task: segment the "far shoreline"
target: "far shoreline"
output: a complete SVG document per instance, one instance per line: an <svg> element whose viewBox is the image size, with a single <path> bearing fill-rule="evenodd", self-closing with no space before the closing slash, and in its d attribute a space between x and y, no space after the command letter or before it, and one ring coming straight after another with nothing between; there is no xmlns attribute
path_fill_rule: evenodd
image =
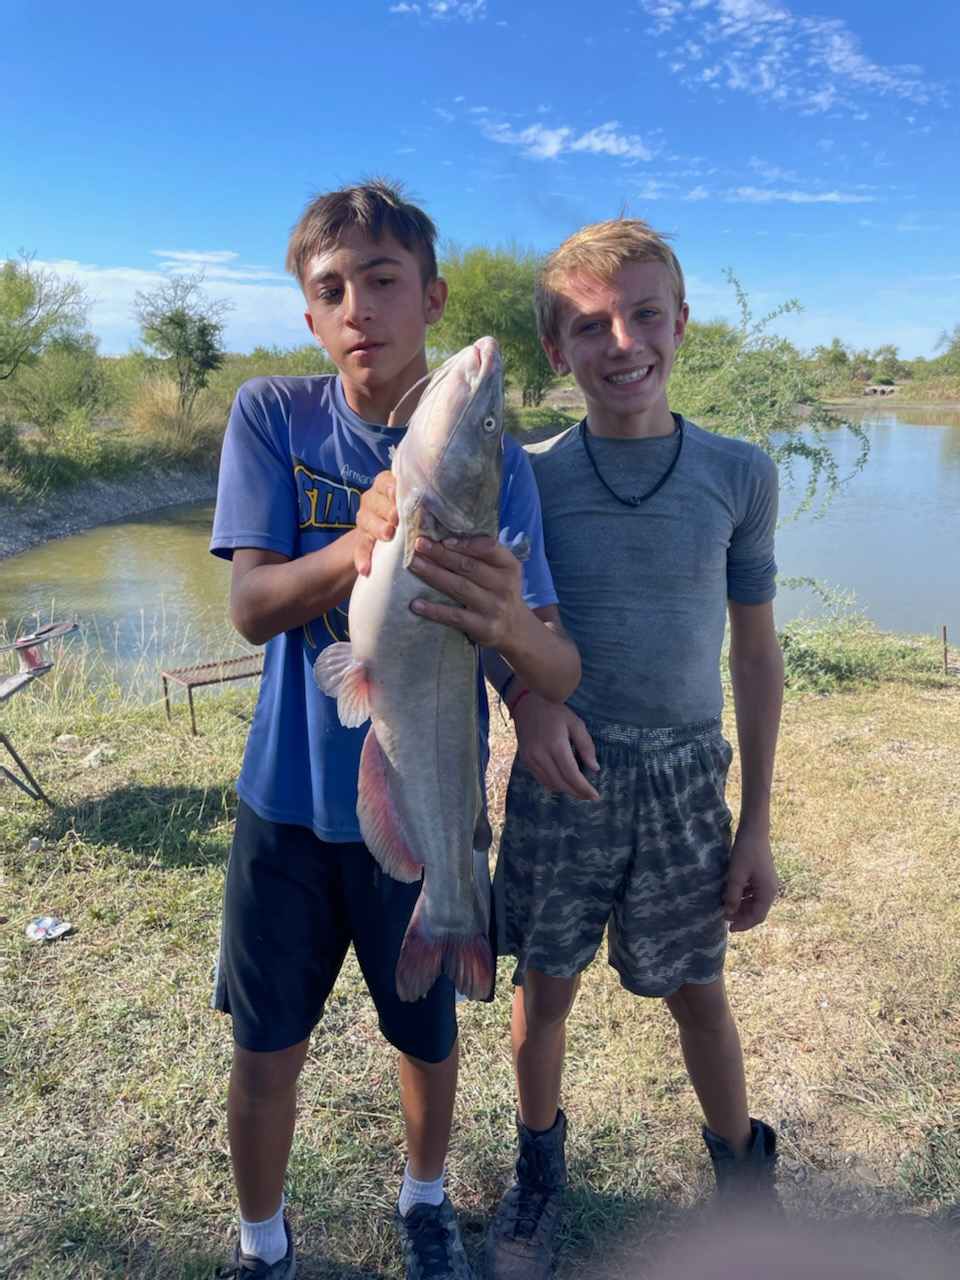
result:
<svg viewBox="0 0 960 1280"><path fill-rule="evenodd" d="M21 504L0 500L0 561L33 549L45 543L105 525L180 504L212 500L216 497L217 472L215 467L170 466L111 480L88 480L66 490L52 491L41 498ZM854 398L823 401L825 407L832 412L856 409L871 412L877 410L960 412L960 400L917 401L891 396L862 396ZM518 438L525 442L525 432L517 432Z"/></svg>
<svg viewBox="0 0 960 1280"><path fill-rule="evenodd" d="M151 470L149 474L133 474L113 480L90 480L69 489L51 492L38 499L22 504L0 502L0 561L32 549L45 543L128 518L185 503L213 500L216 494L217 473L215 468L180 466Z"/></svg>
<svg viewBox="0 0 960 1280"><path fill-rule="evenodd" d="M918 409L960 413L960 400L915 400L898 398L893 396L863 396L852 398L822 401L827 410L839 409L860 408L870 409L882 405L884 408L910 410Z"/></svg>

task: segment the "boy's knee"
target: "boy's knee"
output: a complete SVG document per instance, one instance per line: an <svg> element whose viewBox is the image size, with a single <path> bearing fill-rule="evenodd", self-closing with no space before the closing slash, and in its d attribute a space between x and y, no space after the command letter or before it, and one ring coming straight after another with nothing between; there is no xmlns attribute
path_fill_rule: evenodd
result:
<svg viewBox="0 0 960 1280"><path fill-rule="evenodd" d="M548 975L528 969L521 989L526 1023L528 1028L545 1029L563 1023L571 1011L580 982L579 974L570 978Z"/></svg>
<svg viewBox="0 0 960 1280"><path fill-rule="evenodd" d="M308 1041L305 1040L286 1049L272 1052L254 1052L235 1045L231 1076L231 1087L238 1090L253 1101L268 1101L290 1091L295 1086L306 1057Z"/></svg>
<svg viewBox="0 0 960 1280"><path fill-rule="evenodd" d="M702 985L686 984L664 1000L680 1029L703 1033L720 1033L728 1029L733 1020L723 981Z"/></svg>

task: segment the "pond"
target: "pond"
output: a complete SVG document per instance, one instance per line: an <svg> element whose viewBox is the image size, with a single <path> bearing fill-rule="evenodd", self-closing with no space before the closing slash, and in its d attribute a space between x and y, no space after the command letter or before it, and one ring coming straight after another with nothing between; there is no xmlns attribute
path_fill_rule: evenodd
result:
<svg viewBox="0 0 960 1280"><path fill-rule="evenodd" d="M960 637L960 413L931 410L869 410L862 417L872 445L868 467L846 483L822 517L786 520L778 536L778 561L782 577L809 577L856 594L858 606L884 630L933 633L945 622L955 640ZM31 618L79 616L89 641L124 669L155 671L162 661L184 663L203 657L232 655L249 650L227 622L229 566L206 551L214 506L206 502L165 509L52 542L0 562L0 617L9 632ZM801 612L815 614L823 607L811 591L782 588L775 610L780 625ZM842 477L853 468L858 444L848 432L840 431L831 442ZM792 500L786 495L784 507L788 516Z"/></svg>

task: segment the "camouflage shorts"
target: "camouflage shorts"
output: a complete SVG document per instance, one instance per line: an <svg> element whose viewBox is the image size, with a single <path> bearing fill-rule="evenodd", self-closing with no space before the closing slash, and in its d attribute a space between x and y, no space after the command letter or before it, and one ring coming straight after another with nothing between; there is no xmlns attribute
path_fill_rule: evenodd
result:
<svg viewBox="0 0 960 1280"><path fill-rule="evenodd" d="M601 796L600 804L546 791L517 760L513 767L506 802L506 818L495 880L501 952L519 958L513 981L521 985L527 967L562 978L573 976L591 964L608 923L608 958L627 991L646 996L667 996L686 983L709 983L721 977L727 937L722 901L731 848L731 815L723 795L732 752L717 719L683 727L644 729L608 723L589 723L601 770L591 779Z"/></svg>

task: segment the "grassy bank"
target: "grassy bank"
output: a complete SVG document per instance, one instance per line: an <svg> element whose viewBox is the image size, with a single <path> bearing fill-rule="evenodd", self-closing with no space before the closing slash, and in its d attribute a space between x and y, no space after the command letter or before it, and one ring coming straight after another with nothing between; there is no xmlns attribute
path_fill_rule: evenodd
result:
<svg viewBox="0 0 960 1280"><path fill-rule="evenodd" d="M95 700L60 679L4 704L4 724L61 804L54 814L0 785L0 1054L4 1118L0 1136L0 1272L19 1277L201 1277L224 1254L234 1214L222 1108L230 1053L228 1024L207 1006L234 801L232 794L254 690L200 696L200 738L190 738L184 709L168 727L155 685L141 706L115 692ZM728 977L743 1031L754 1110L782 1132L784 1199L792 1211L947 1219L960 1203L960 819L955 774L960 752L960 684L938 674L933 643L917 642L873 675L858 670L843 693L789 695L778 762L773 839L784 892L766 927L732 942ZM651 1243L683 1229L706 1181L697 1118L669 1019L659 1004L626 998L604 963L589 971L572 1023L565 1097L571 1124L571 1192L560 1275L571 1276L633 1234L639 1239L634 1275L646 1273ZM300 1126L288 1190L307 1277L400 1275L389 1221L401 1171L402 1141L393 1062L351 959L313 1044L302 1084ZM506 1030L510 967L504 959L495 1003L462 1009L463 1072L449 1174L471 1246L476 1248L511 1161L512 1099ZM50 911L72 920L76 933L53 944L31 944L23 934L29 918ZM510 744L500 728L490 778L495 808L502 802Z"/></svg>

